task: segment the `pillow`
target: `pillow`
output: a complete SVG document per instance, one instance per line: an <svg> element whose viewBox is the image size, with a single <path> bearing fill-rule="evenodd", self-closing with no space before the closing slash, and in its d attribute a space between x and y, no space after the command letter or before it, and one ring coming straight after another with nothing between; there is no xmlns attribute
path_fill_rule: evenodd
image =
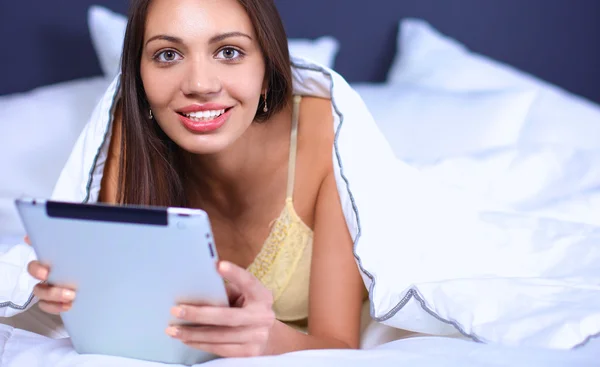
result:
<svg viewBox="0 0 600 367"><path fill-rule="evenodd" d="M101 67L105 76L111 80L119 72L123 43L127 22L127 18L123 15L114 12L102 6L94 5L89 8L88 15L88 23L93 45L98 56ZM339 42L334 38L330 36L324 36L315 40L301 39L290 39L289 42L290 53L295 56L300 56L309 59L329 68L333 68L334 62L339 49Z"/></svg>
<svg viewBox="0 0 600 367"><path fill-rule="evenodd" d="M469 92L440 90L405 84L395 85L358 84L353 86L361 96L371 112L376 122L392 146L397 157L406 161L423 162L432 161L446 157L462 155L510 146L516 144L532 103L535 97L535 92L516 90Z"/></svg>
<svg viewBox="0 0 600 367"><path fill-rule="evenodd" d="M306 39L290 39L288 43L289 50L291 57L301 57L317 63L323 66L330 68L334 67L336 57L339 50L339 42L336 38L329 36L322 36L314 40Z"/></svg>
<svg viewBox="0 0 600 367"><path fill-rule="evenodd" d="M401 20L398 37L398 49L402 51L396 56L388 75L388 82L395 84L411 83L429 87L458 91L475 91L514 88L538 90L538 96L534 103L520 139L520 144L545 143L555 143L583 149L598 149L598 136L600 136L600 106L508 65L470 51L461 43L442 34L423 20L410 18Z"/></svg>
<svg viewBox="0 0 600 367"><path fill-rule="evenodd" d="M112 80L120 71L120 66L124 35L125 35L127 20L125 16L116 13L102 6L92 5L88 10L87 19L88 17L88 25L92 43L97 55L102 71L107 78Z"/></svg>
<svg viewBox="0 0 600 367"><path fill-rule="evenodd" d="M14 206L14 198L24 195L42 197L49 197L76 140L109 83L101 77L80 79L42 87L23 93L0 96L0 172L4 172L0 177L0 235L4 236L25 234Z"/></svg>

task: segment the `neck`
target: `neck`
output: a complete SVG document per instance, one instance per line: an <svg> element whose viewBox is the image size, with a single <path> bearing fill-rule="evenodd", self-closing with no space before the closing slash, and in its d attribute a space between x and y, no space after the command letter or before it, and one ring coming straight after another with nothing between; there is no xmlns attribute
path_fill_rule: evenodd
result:
<svg viewBox="0 0 600 367"><path fill-rule="evenodd" d="M267 194L273 191L279 182L265 178L280 177L276 174L282 169L287 169L286 165L289 139L280 139L289 129L289 125L280 119L276 118L271 121L264 123L251 125L241 138L225 150L216 154L206 155L190 155L184 170L188 173L186 186L192 203L202 207L209 207L216 208L219 212L234 215L241 212L263 199L261 193ZM286 152L286 154L273 154L273 152Z"/></svg>

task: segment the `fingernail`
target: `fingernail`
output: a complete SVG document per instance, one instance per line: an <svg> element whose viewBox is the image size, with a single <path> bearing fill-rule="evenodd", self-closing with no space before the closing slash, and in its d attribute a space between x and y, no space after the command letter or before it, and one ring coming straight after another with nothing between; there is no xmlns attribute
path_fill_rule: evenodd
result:
<svg viewBox="0 0 600 367"><path fill-rule="evenodd" d="M62 295L63 299L69 301L73 301L75 298L75 292L74 292L70 290L63 290Z"/></svg>
<svg viewBox="0 0 600 367"><path fill-rule="evenodd" d="M179 329L175 327L168 327L166 330L166 334L172 337L177 337L179 334Z"/></svg>
<svg viewBox="0 0 600 367"><path fill-rule="evenodd" d="M41 280L46 280L48 276L48 270L47 270L43 268L38 271L38 278Z"/></svg>
<svg viewBox="0 0 600 367"><path fill-rule="evenodd" d="M183 318L185 315L185 310L181 307L174 307L172 310L173 317L174 316L179 318Z"/></svg>

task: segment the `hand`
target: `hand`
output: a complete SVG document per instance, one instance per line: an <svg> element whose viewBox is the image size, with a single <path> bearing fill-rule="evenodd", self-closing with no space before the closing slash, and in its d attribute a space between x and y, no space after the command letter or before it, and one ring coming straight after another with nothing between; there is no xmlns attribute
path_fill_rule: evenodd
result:
<svg viewBox="0 0 600 367"><path fill-rule="evenodd" d="M172 309L171 313L180 320L194 324L196 326L178 326L174 325L167 328L166 333L192 347L224 357L237 357L258 356L267 354L272 329L275 322L275 315L272 309L273 299L271 292L263 286L261 282L249 272L229 262L220 262L218 270L223 277L228 280L227 289L231 307L179 305Z"/></svg>
<svg viewBox="0 0 600 367"><path fill-rule="evenodd" d="M28 265L28 273L33 277L41 281L41 282L34 287L34 294L39 300L39 307L44 311L51 314L58 314L70 310L72 306L72 302L75 298L75 292L71 289L56 287L46 283L50 271L49 267L37 261L31 261ZM24 239L27 244L32 245L27 235Z"/></svg>

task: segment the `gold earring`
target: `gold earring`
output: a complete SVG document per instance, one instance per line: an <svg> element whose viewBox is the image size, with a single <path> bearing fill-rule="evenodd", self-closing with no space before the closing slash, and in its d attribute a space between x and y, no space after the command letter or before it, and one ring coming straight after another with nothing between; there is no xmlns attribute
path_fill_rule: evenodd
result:
<svg viewBox="0 0 600 367"><path fill-rule="evenodd" d="M267 101L266 96L267 93L265 92L263 96L264 101L264 105L263 112L267 113L268 111Z"/></svg>
<svg viewBox="0 0 600 367"><path fill-rule="evenodd" d="M153 117L152 111L150 108L149 111L149 119L151 119L152 121Z"/></svg>

